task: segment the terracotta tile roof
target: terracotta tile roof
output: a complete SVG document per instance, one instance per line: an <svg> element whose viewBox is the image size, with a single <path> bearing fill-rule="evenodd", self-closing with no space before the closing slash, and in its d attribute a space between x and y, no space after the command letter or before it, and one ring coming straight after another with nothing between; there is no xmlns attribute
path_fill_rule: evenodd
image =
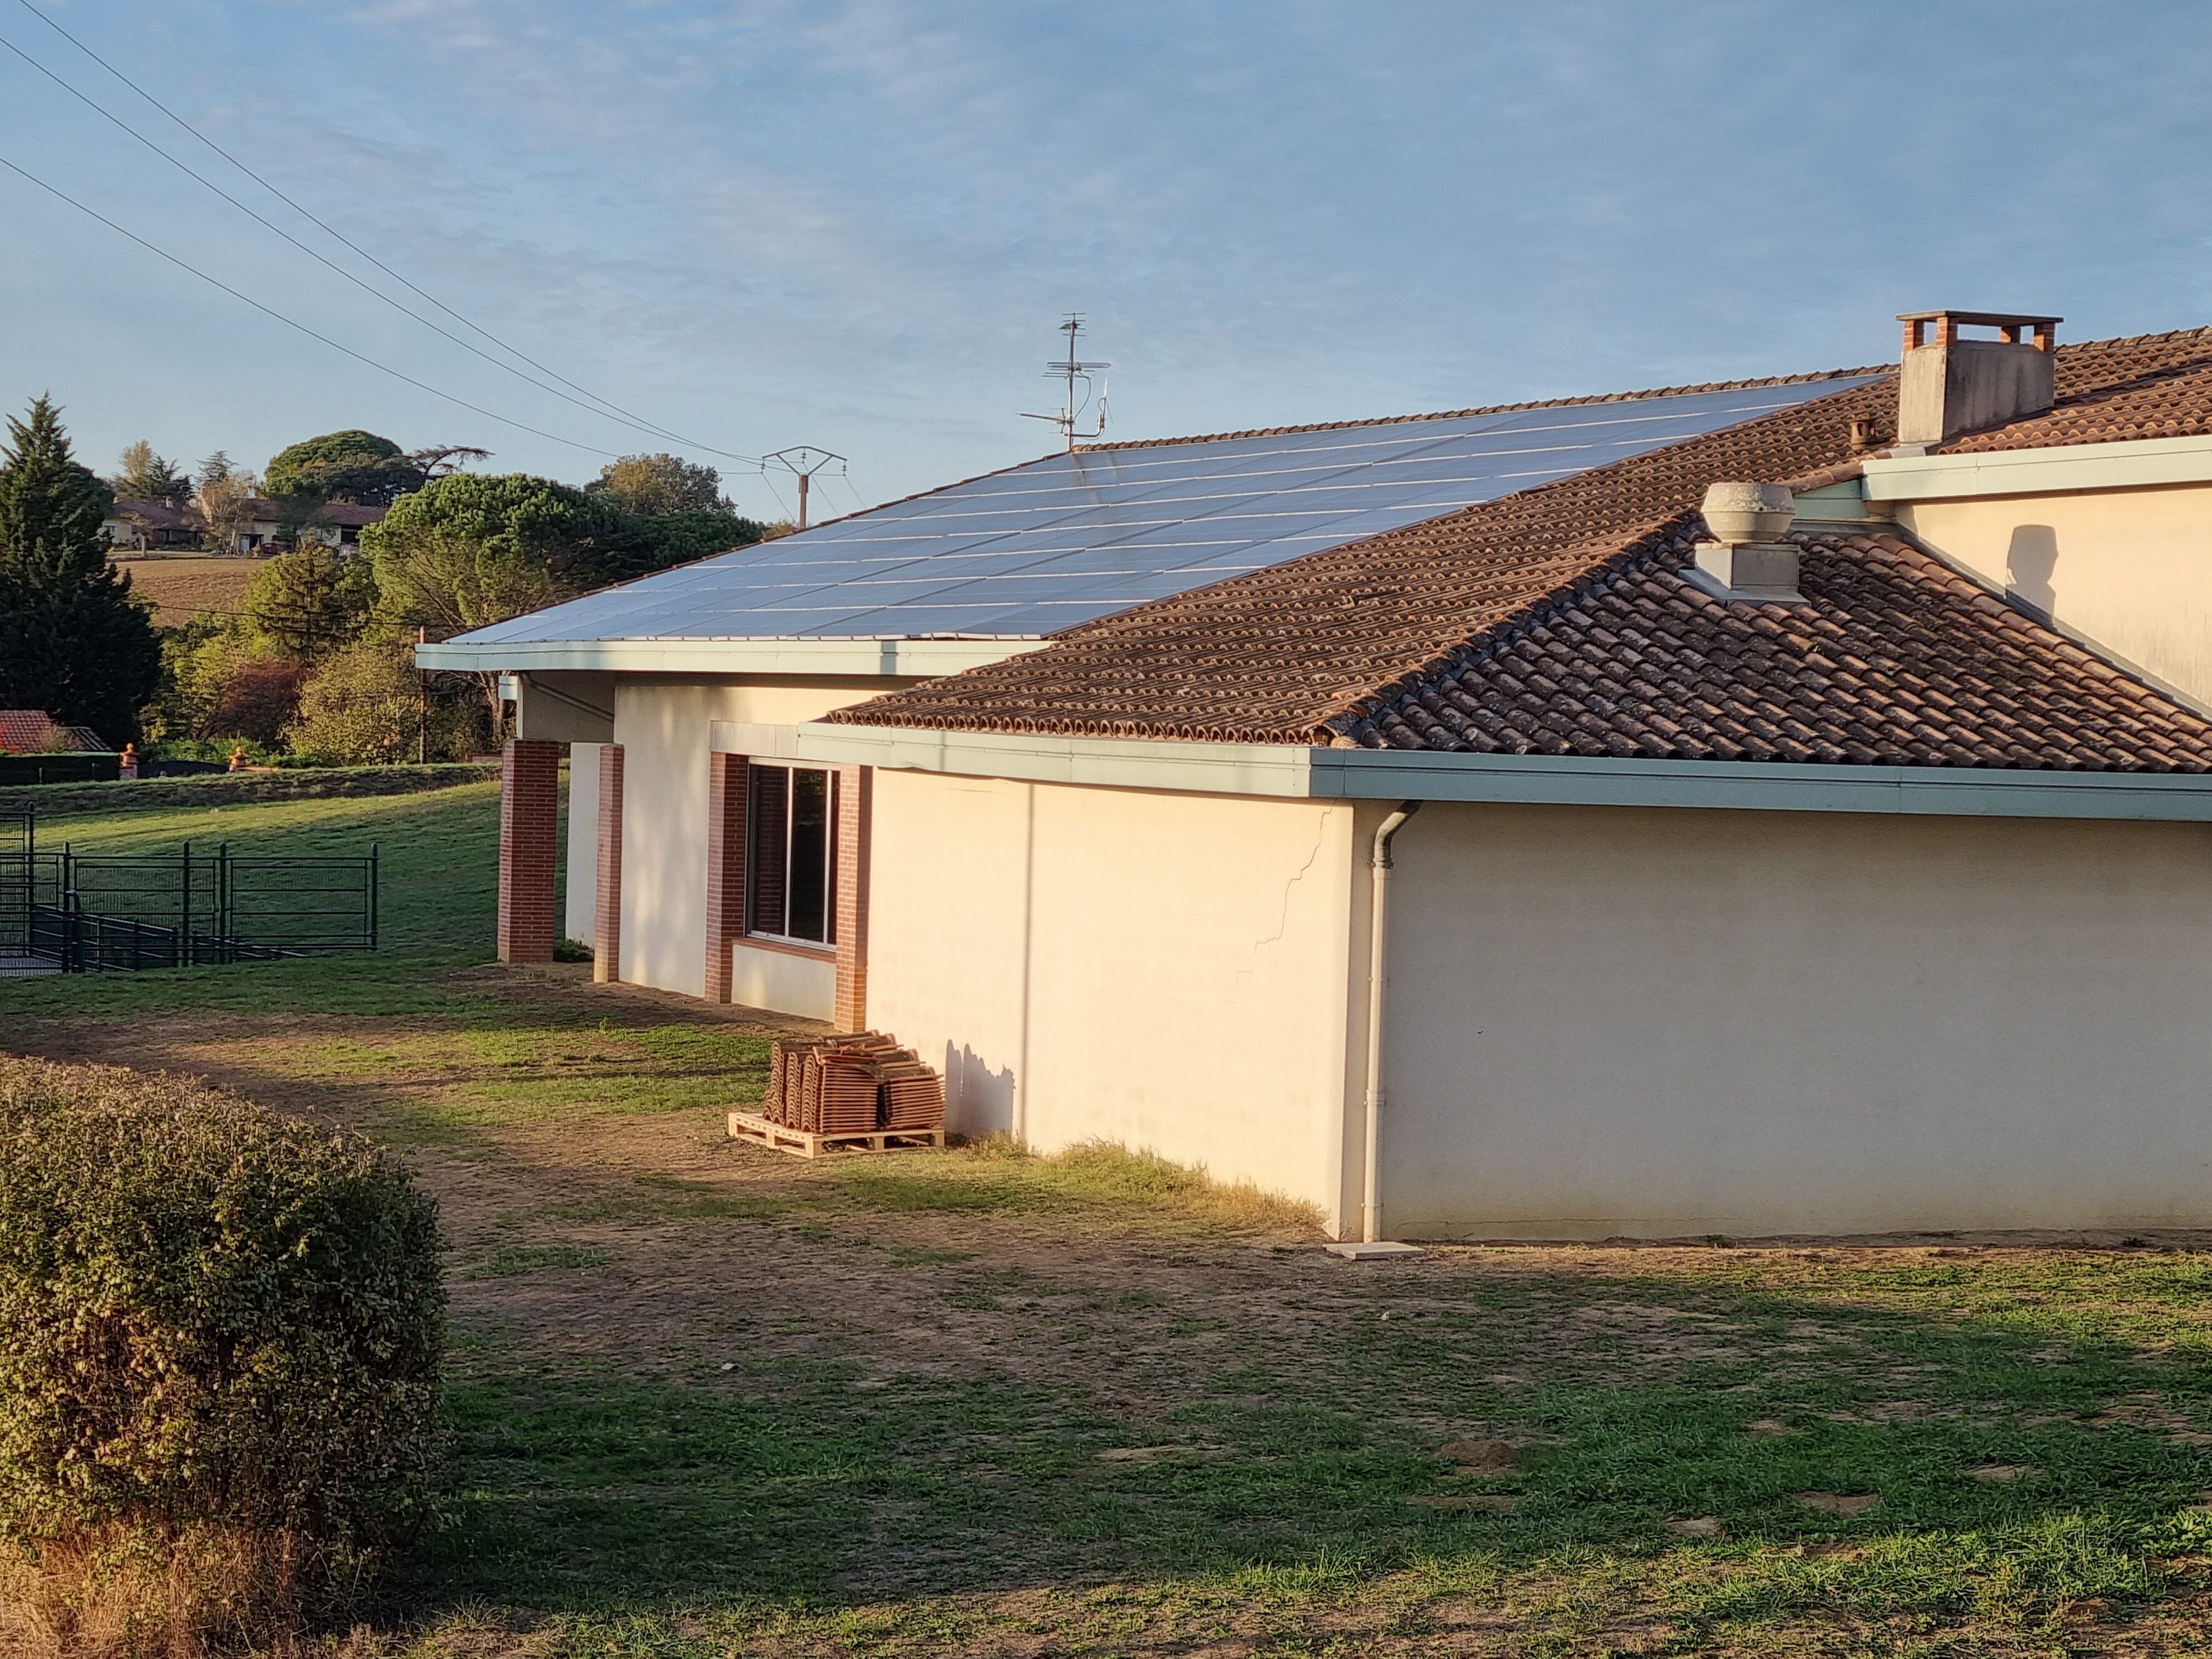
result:
<svg viewBox="0 0 2212 1659"><path fill-rule="evenodd" d="M2201 772L2212 766L2212 724L2060 636L1931 556L1887 533L1800 535L1802 605L1748 605L1717 599L1679 574L1691 560L1692 517L1673 535L1650 538L1571 594L1522 614L1476 644L1462 665L1395 696L1352 724L1346 734L1365 747L1687 759Z"/></svg>
<svg viewBox="0 0 2212 1659"><path fill-rule="evenodd" d="M332 525L357 527L381 522L388 509L378 507L365 507L346 502L325 502L314 507L313 520ZM254 522L275 522L282 517L278 504L269 498L252 497L243 504Z"/></svg>
<svg viewBox="0 0 2212 1659"><path fill-rule="evenodd" d="M44 710L0 710L0 753L71 752L108 752L106 744L89 728L58 723Z"/></svg>
<svg viewBox="0 0 2212 1659"><path fill-rule="evenodd" d="M1869 430L1878 442L1893 428L1895 380L1887 377L1662 450L1068 629L1043 648L836 711L828 719L853 724L1258 742L1427 746L1452 729L1425 699L1440 696L1508 639L1601 592L1653 594L1628 580L1683 586L1660 567L1675 558L1705 487L1721 479L1793 480L1805 488L1851 475ZM1701 702L1735 722L1692 738L1714 757L1736 744L1745 758L1887 758L1912 755L1921 764L2171 767L2209 751L2197 718L2023 617L1998 629L1995 617L2015 614L1977 587L1968 605L1952 572L1897 544L1814 543L1808 580L1844 583L1828 596L1853 663L1893 662L1875 678L1817 684L1824 669L1781 684L1731 675L1780 672L1756 653L1678 654L1676 674L1698 670ZM2062 411L2212 356L2210 331L2061 348ZM1962 691L2007 715L2004 741L1963 742L1966 731L1909 716L1923 681L1955 702ZM1539 674L1536 691L1560 698L1557 728L1471 721L1460 742L1508 746L1515 732L1583 730L1586 686ZM1647 727L1634 719L1586 752L1606 753L1686 726L1662 696ZM1602 627L1586 636L1587 672L1623 636ZM1806 719L1816 689L1832 702L1820 723ZM1612 667L1632 708L1633 663ZM1757 630L1784 628L1763 610L1742 611ZM1935 635L1906 624L1923 611L1943 623ZM2050 707L2022 701L2040 676ZM1836 562L1881 574L1845 579ZM1899 653L1938 651L1924 665Z"/></svg>
<svg viewBox="0 0 2212 1659"><path fill-rule="evenodd" d="M1972 453L2212 434L2212 329L2199 329L2091 343L2060 349L2057 368L2057 404L2048 414L1953 440L1941 453Z"/></svg>

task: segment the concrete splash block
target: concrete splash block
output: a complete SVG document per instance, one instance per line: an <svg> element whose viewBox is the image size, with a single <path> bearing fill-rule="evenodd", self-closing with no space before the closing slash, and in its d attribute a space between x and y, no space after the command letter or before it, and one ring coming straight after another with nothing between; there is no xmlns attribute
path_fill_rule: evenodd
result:
<svg viewBox="0 0 2212 1659"><path fill-rule="evenodd" d="M1349 1242L1327 1244L1324 1248L1328 1252L1349 1261L1361 1261L1421 1256L1426 1253L1422 1247L1397 1242Z"/></svg>

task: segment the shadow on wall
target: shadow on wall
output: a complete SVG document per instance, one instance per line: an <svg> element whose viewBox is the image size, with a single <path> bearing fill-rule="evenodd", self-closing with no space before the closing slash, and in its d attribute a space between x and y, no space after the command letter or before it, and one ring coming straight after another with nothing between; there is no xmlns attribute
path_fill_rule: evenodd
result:
<svg viewBox="0 0 2212 1659"><path fill-rule="evenodd" d="M945 1046L943 1073L946 1083L947 1129L973 1138L1012 1131L1016 1079L1011 1068L993 1069L965 1045L957 1048L949 1040Z"/></svg>
<svg viewBox="0 0 2212 1659"><path fill-rule="evenodd" d="M2054 526L2029 524L2014 527L2007 555L2007 576L2008 590L2020 599L2048 617L2055 612L2055 592L2051 579L2058 555Z"/></svg>

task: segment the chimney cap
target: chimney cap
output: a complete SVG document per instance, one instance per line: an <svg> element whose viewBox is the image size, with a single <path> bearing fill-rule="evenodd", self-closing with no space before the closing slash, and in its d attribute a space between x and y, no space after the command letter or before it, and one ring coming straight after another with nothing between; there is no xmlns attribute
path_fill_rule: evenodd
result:
<svg viewBox="0 0 2212 1659"><path fill-rule="evenodd" d="M2063 317L2038 314L1984 313L1946 308L1909 313L1897 313L1897 320L1903 322L1928 321L1947 318L1961 324L1988 326L2054 325L2063 321Z"/></svg>
<svg viewBox="0 0 2212 1659"><path fill-rule="evenodd" d="M2056 350L2056 325L2064 319L2056 316L1942 309L1897 315L1904 325L1904 349L1909 353L1930 343L1946 349L1960 343L1959 330L1961 325L1987 326L2000 330L2004 344L2027 345L2047 355ZM1932 343L1926 337L1931 325L1935 332Z"/></svg>

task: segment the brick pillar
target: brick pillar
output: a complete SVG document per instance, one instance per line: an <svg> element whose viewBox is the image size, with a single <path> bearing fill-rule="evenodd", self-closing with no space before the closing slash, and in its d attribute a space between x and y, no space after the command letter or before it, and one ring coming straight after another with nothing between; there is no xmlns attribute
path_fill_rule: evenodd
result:
<svg viewBox="0 0 2212 1659"><path fill-rule="evenodd" d="M553 741L513 739L504 746L501 823L497 947L500 960L511 963L541 963L553 960L558 806L558 767L564 745Z"/></svg>
<svg viewBox="0 0 2212 1659"><path fill-rule="evenodd" d="M592 945L594 981L612 982L621 979L620 943L623 900L622 896L624 751L621 744L602 744L599 748L598 821Z"/></svg>
<svg viewBox="0 0 2212 1659"><path fill-rule="evenodd" d="M708 1002L726 1004L732 1000L732 946L744 930L744 874L746 847L747 761L744 756L716 752L709 755L708 841L707 876L704 997Z"/></svg>
<svg viewBox="0 0 2212 1659"><path fill-rule="evenodd" d="M838 769L839 793L836 828L836 963L834 1024L839 1030L859 1031L867 1028L866 992L869 853L872 828L872 767L848 766Z"/></svg>

